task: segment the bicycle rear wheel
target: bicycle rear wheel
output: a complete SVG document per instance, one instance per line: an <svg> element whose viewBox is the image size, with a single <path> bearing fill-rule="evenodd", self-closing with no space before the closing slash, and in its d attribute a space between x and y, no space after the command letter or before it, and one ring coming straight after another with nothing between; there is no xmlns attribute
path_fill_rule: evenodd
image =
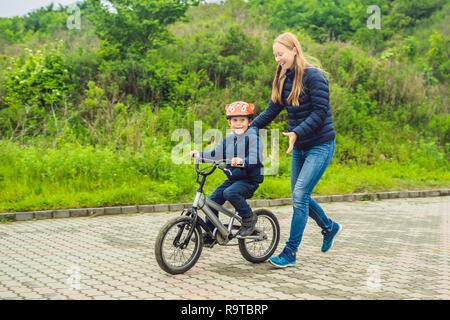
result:
<svg viewBox="0 0 450 320"><path fill-rule="evenodd" d="M163 270L171 274L178 274L186 272L193 267L198 260L201 254L203 245L202 233L199 226L192 226L192 217L180 216L169 221L163 226L158 235L155 244L155 256L158 264ZM184 242L188 233L191 228L194 228L191 238L188 244L185 248L181 246Z"/></svg>
<svg viewBox="0 0 450 320"><path fill-rule="evenodd" d="M263 209L258 209L253 212L258 216L258 220L256 226L265 236L263 240L245 239L239 239L238 242L240 251L245 259L253 263L259 263L265 261L272 256L278 245L280 237L280 229L278 221L275 215L270 211Z"/></svg>

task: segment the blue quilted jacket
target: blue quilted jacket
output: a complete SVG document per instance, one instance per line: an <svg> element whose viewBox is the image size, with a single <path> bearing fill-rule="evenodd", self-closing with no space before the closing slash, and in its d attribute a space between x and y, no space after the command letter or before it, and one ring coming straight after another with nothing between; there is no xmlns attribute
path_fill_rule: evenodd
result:
<svg viewBox="0 0 450 320"><path fill-rule="evenodd" d="M299 98L300 106L293 106L287 103L287 99L292 89L294 74L294 69L289 69L286 73L286 79L283 86L283 106L270 100L267 108L258 116L254 120L251 125L260 129L265 127L285 108L288 114L288 131L297 133L297 139L294 147L300 150L307 150L312 147L332 141L335 137L335 133L329 99L329 89L328 80L325 74L318 69L308 64L303 77L302 91Z"/></svg>

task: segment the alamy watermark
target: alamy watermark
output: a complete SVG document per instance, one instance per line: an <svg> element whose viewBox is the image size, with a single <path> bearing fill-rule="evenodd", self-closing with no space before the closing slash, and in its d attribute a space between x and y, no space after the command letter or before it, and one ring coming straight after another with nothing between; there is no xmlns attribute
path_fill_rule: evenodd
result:
<svg viewBox="0 0 450 320"><path fill-rule="evenodd" d="M78 4L72 4L67 7L67 13L70 14L66 22L67 28L70 30L77 29L81 29L81 17L80 8L76 5Z"/></svg>
<svg viewBox="0 0 450 320"><path fill-rule="evenodd" d="M367 272L367 276L365 286L371 291L379 291L381 287L381 274L380 267L377 265L372 265L368 267Z"/></svg>
<svg viewBox="0 0 450 320"><path fill-rule="evenodd" d="M186 129L181 128L174 130L171 136L171 141L181 141L171 150L171 159L174 164L190 164L191 160L188 153L192 151L191 146L193 141L194 150L201 151L210 151L215 149L224 138L222 130L216 129L208 129L203 134L202 125L202 121L194 121L194 136L192 140L190 132ZM271 149L269 153L268 148L268 130L264 129L259 129L259 136L262 147L257 157L249 157L249 164L256 164L259 159L265 167L264 170L264 175L273 175L277 174L279 167L279 129L274 129L270 130L270 141ZM256 146L257 142L255 136L249 135L249 147ZM238 148L236 157L245 158L245 149ZM231 159L234 155L234 150L228 148L225 159ZM211 142L204 149L202 146L204 141ZM226 129L226 136L232 133L231 129ZM225 155L220 154L215 156L218 158Z"/></svg>
<svg viewBox="0 0 450 320"><path fill-rule="evenodd" d="M375 5L370 5L367 9L367 13L372 15L367 19L367 27L370 29L381 29L381 10L379 6Z"/></svg>
<svg viewBox="0 0 450 320"><path fill-rule="evenodd" d="M72 291L73 290L80 290L81 286L81 278L80 267L78 266L71 266L70 268L66 270L66 272L69 276L66 281L66 283Z"/></svg>

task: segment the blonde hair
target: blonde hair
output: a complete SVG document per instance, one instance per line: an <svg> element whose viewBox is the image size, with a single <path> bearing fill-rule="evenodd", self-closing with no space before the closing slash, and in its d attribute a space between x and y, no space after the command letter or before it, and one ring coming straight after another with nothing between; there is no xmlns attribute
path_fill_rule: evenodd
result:
<svg viewBox="0 0 450 320"><path fill-rule="evenodd" d="M288 103L294 106L299 106L299 99L302 88L302 82L305 70L305 69L310 68L303 52L300 44L296 36L293 33L287 32L280 35L274 40L274 44L278 43L291 50L295 47L297 52L294 59L293 66L295 72L293 82L292 89L287 99ZM278 64L272 86L272 95L271 97L272 101L281 105L283 104L282 94L284 82L286 78L285 72L279 64ZM311 57L307 57L315 62L313 67L322 70L318 65L317 60Z"/></svg>

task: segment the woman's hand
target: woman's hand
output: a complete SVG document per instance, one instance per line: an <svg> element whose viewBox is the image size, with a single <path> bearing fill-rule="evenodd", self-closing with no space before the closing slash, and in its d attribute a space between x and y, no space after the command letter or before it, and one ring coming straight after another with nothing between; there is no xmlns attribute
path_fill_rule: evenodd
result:
<svg viewBox="0 0 450 320"><path fill-rule="evenodd" d="M283 135L289 137L289 146L287 152L286 150L286 154L289 154L292 150L297 139L297 136L295 132L282 132Z"/></svg>

